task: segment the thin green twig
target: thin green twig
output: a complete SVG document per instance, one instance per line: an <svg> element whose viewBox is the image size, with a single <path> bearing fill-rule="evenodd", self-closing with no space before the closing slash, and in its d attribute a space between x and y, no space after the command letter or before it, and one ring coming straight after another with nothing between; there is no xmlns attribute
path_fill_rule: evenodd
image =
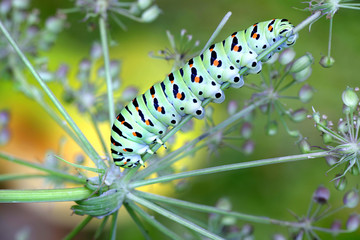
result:
<svg viewBox="0 0 360 240"><path fill-rule="evenodd" d="M100 31L101 42L104 60L105 71L106 79L107 90L108 104L109 116L110 128L111 126L113 121L115 117L114 103L113 98L113 92L112 81L110 71L110 64L109 51L107 35L106 26L106 21L104 17L100 15L99 19L99 23Z"/></svg>
<svg viewBox="0 0 360 240"><path fill-rule="evenodd" d="M65 237L64 236L64 240L70 240L74 238L93 218L94 217L88 216L79 224Z"/></svg>
<svg viewBox="0 0 360 240"><path fill-rule="evenodd" d="M129 206L135 211L145 220L150 224L152 225L171 239L177 240L181 240L184 239L177 234L169 229L161 223L154 218L155 217L151 216L138 206L134 203L132 201L128 201Z"/></svg>
<svg viewBox="0 0 360 240"><path fill-rule="evenodd" d="M110 235L109 239L112 240L116 240L116 235L117 225L118 211L115 211L112 215L111 224L110 231Z"/></svg>
<svg viewBox="0 0 360 240"><path fill-rule="evenodd" d="M162 208L155 204L142 198L140 198L129 192L126 196L127 198L140 204L172 220L201 234L202 235L211 239L217 240L221 240L224 239L196 225L188 220L185 219L163 208Z"/></svg>
<svg viewBox="0 0 360 240"><path fill-rule="evenodd" d="M184 178L204 175L228 171L248 168L268 165L288 162L306 160L324 157L332 153L325 151L320 152L313 153L307 154L296 155L281 157L273 158L258 160L248 162L231 164L221 166L206 168L174 174L162 176L155 178L137 181L135 181L129 184L129 188L136 188L141 186L153 184L158 183L162 183L175 180Z"/></svg>
<svg viewBox="0 0 360 240"><path fill-rule="evenodd" d="M138 217L134 211L135 210L131 207L130 206L128 202L124 202L124 204L123 204L126 209L128 213L131 217L132 219L138 227L144 238L144 239L149 240L151 239L147 231L141 221Z"/></svg>
<svg viewBox="0 0 360 240"><path fill-rule="evenodd" d="M59 170L47 168L42 165L36 163L32 163L7 154L2 152L0 152L0 159L2 159L18 164L33 168L47 173L53 177L56 177L64 179L72 182L84 184L86 183L86 179L71 175L64 172L59 171Z"/></svg>

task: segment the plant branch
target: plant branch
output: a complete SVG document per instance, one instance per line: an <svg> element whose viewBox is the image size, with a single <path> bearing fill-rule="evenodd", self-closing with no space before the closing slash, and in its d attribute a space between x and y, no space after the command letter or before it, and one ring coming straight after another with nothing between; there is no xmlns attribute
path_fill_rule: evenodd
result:
<svg viewBox="0 0 360 240"><path fill-rule="evenodd" d="M52 169L47 168L41 165L36 163L32 163L15 157L2 152L0 152L0 159L4 159L10 162L11 162L29 167L45 172L49 173L52 177L56 177L68 180L68 181L77 183L84 184L86 183L86 179L85 179L62 172L58 170Z"/></svg>
<svg viewBox="0 0 360 240"><path fill-rule="evenodd" d="M248 162L231 164L220 166L201 169L163 176L155 178L137 181L129 184L129 188L136 188L141 186L153 184L158 183L162 183L175 180L184 178L216 173L228 171L248 168L268 165L288 162L304 160L309 160L311 159L324 157L332 153L325 151L321 151L323 152L319 152L307 154L295 155L283 157L279 157L252 161Z"/></svg>
<svg viewBox="0 0 360 240"><path fill-rule="evenodd" d="M100 33L102 49L103 53L105 70L106 77L107 93L108 101L109 117L109 121L111 125L115 117L114 102L113 97L113 93L112 80L110 72L110 64L109 51L107 35L106 28L106 21L104 17L100 15L99 20Z"/></svg>
<svg viewBox="0 0 360 240"><path fill-rule="evenodd" d="M218 240L220 240L224 238L222 238L210 232L179 216L167 210L160 207L153 203L142 198L140 198L136 196L129 192L126 196L127 198L136 202L172 220L201 234L202 235L211 239Z"/></svg>
<svg viewBox="0 0 360 240"><path fill-rule="evenodd" d="M84 187L78 188L53 189L42 189L20 190L0 190L0 203L14 203L35 202L55 202L74 201L81 200L89 197L92 192L88 189Z"/></svg>

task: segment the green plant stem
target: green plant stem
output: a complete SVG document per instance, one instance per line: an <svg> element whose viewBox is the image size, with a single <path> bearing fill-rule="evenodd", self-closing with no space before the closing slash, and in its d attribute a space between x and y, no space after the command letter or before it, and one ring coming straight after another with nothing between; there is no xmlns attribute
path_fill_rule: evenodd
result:
<svg viewBox="0 0 360 240"><path fill-rule="evenodd" d="M160 207L153 203L142 198L140 198L129 192L126 196L127 198L140 204L176 222L186 227L195 231L202 235L211 239L217 240L224 239L210 232L179 216L167 210Z"/></svg>
<svg viewBox="0 0 360 240"><path fill-rule="evenodd" d="M110 230L110 235L109 239L112 240L116 240L116 236L117 224L118 211L114 211L116 212L112 213L111 225Z"/></svg>
<svg viewBox="0 0 360 240"><path fill-rule="evenodd" d="M64 236L64 240L70 240L74 238L93 218L94 217L88 216L79 224L65 237Z"/></svg>
<svg viewBox="0 0 360 240"><path fill-rule="evenodd" d="M135 211L145 220L167 236L171 239L177 240L181 240L184 238L182 238L177 234L169 229L158 221L152 216L151 216L138 206L134 203L132 201L128 201L128 205Z"/></svg>
<svg viewBox="0 0 360 240"><path fill-rule="evenodd" d="M231 164L220 166L190 171L175 174L167 175L155 178L145 180L135 181L129 184L129 188L136 188L141 186L153 184L158 183L162 183L175 180L184 178L216 173L228 171L248 168L268 165L289 162L295 161L306 160L324 157L332 153L325 151L320 152L312 153L307 154L295 155L283 157L279 157L240 163Z"/></svg>
<svg viewBox="0 0 360 240"><path fill-rule="evenodd" d="M45 172L52 176L52 177L56 177L68 180L68 181L77 183L84 184L86 183L86 179L85 179L62 172L58 170L52 169L47 168L41 165L36 163L32 163L15 157L2 152L0 152L0 159L4 159L10 162L11 162L29 167Z"/></svg>
<svg viewBox="0 0 360 240"><path fill-rule="evenodd" d="M283 226L287 226L300 227L301 223L285 221L278 220L267 217L261 216L257 216L231 211L221 209L216 207L199 204L167 197L149 193L138 191L136 191L133 193L140 197L159 202L189 209L202 212L211 213L222 214L220 215L235 217L243 221L256 223L267 224L274 224Z"/></svg>
<svg viewBox="0 0 360 240"><path fill-rule="evenodd" d="M147 231L141 221L138 217L134 211L134 209L129 206L128 202L124 202L123 204L126 209L128 213L131 217L132 219L138 227L144 238L144 239L149 240L151 240L151 238L148 234Z"/></svg>
<svg viewBox="0 0 360 240"><path fill-rule="evenodd" d="M111 126L113 121L115 117L114 103L113 96L113 91L112 80L110 72L110 64L109 51L107 35L106 26L106 22L105 17L101 16L99 18L99 23L101 42L104 60L105 71L106 79L107 90L108 104L109 116L110 128Z"/></svg>
<svg viewBox="0 0 360 240"><path fill-rule="evenodd" d="M11 36L0 20L0 29L15 51L26 66L28 68L43 90L64 118L74 131L75 133L83 144L88 149L91 158L97 166L102 168L106 167L104 163L96 152L95 150L86 138L70 116L46 84L42 79L30 62L20 49L16 42Z"/></svg>
<svg viewBox="0 0 360 240"><path fill-rule="evenodd" d="M223 18L211 36L208 41L205 45L203 49L201 50L200 54L202 54L205 50L209 48L209 46L213 43L215 39L218 35L224 26L231 16L233 14L230 12L228 12Z"/></svg>
<svg viewBox="0 0 360 240"><path fill-rule="evenodd" d="M104 229L107 222L109 218L109 214L108 216L105 216L100 225L97 229L94 236L94 239L99 239L100 236Z"/></svg>
<svg viewBox="0 0 360 240"><path fill-rule="evenodd" d="M95 118L94 114L92 114L90 113L91 120L93 124L95 130L97 134L101 144L104 152L108 159L110 159L109 148L106 144L103 137L101 132L98 126L98 124Z"/></svg>
<svg viewBox="0 0 360 240"><path fill-rule="evenodd" d="M21 190L0 190L0 203L8 203L41 202L55 202L74 201L81 200L86 198L93 192L88 189L84 187L77 188L53 189L43 189Z"/></svg>

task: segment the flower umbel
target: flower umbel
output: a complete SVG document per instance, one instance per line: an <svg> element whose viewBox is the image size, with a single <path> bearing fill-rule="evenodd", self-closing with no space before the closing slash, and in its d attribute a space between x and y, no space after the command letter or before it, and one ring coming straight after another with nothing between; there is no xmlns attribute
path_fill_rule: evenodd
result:
<svg viewBox="0 0 360 240"><path fill-rule="evenodd" d="M324 114L321 118L319 113L314 111L312 116L315 122L317 129L322 132L323 139L327 149L337 158L337 161L332 161L332 169L341 165L345 164L345 170L338 176L335 179L343 178L347 172L355 173L360 171L360 138L359 131L360 127L359 116L359 99L356 92L358 89L347 88L342 95L342 99L344 104L343 111L346 119L340 118L337 127L337 132L333 128L333 123L327 120L327 118Z"/></svg>

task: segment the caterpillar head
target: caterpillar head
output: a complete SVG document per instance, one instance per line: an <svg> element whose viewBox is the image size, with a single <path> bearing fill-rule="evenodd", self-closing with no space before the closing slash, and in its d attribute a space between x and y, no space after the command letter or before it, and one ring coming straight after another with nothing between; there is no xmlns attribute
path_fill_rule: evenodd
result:
<svg viewBox="0 0 360 240"><path fill-rule="evenodd" d="M294 34L293 31L294 26L286 19L277 19L274 28L276 37L277 36L289 37L288 38L286 42L286 47L292 46L295 42L298 36L298 34Z"/></svg>

